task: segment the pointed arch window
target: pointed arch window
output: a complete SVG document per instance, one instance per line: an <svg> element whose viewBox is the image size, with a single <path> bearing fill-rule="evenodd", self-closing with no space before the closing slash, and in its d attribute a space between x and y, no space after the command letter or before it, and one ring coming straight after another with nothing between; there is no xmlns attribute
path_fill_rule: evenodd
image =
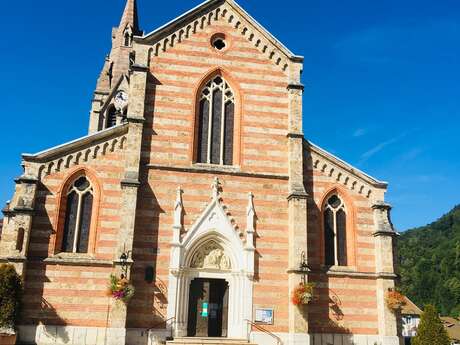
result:
<svg viewBox="0 0 460 345"><path fill-rule="evenodd" d="M79 253L87 253L89 246L89 238L93 206L93 188L90 182L85 176L81 176L73 182L67 191L65 219L63 235L62 248L62 252Z"/></svg>
<svg viewBox="0 0 460 345"><path fill-rule="evenodd" d="M108 109L107 114L107 124L106 128L110 128L115 126L117 122L117 112L116 108L113 105Z"/></svg>
<svg viewBox="0 0 460 345"><path fill-rule="evenodd" d="M221 165L233 165L234 134L235 110L235 98L234 93L227 82L218 74L202 88L199 98L198 119L198 128L197 163L203 163Z"/></svg>
<svg viewBox="0 0 460 345"><path fill-rule="evenodd" d="M335 194L328 198L323 210L324 218L325 258L325 264L329 266L347 266L348 262L347 257L347 214L344 202L339 196Z"/></svg>
<svg viewBox="0 0 460 345"><path fill-rule="evenodd" d="M129 32L125 32L124 37L124 45L125 47L129 47L131 45L130 43L131 39L130 41L130 36Z"/></svg>

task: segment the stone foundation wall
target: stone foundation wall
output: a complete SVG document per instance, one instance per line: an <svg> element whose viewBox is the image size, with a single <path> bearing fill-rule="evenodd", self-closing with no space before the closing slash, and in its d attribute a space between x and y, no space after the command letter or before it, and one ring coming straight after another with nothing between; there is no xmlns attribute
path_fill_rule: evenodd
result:
<svg viewBox="0 0 460 345"><path fill-rule="evenodd" d="M283 341L283 345L400 345L400 339L397 337L386 337L355 334L357 335L339 334L297 334L275 333ZM253 332L251 335L251 341L259 345L277 345L276 339L264 333Z"/></svg>
<svg viewBox="0 0 460 345"><path fill-rule="evenodd" d="M21 344L56 345L114 345L125 344L134 345L160 345L170 335L170 331L166 330L127 329L68 326L48 326L40 325L38 326L19 326L19 341Z"/></svg>

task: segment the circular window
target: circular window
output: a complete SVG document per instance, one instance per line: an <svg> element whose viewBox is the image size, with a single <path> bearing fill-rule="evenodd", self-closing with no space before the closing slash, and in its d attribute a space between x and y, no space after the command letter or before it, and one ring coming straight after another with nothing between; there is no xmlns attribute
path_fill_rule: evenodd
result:
<svg viewBox="0 0 460 345"><path fill-rule="evenodd" d="M222 51L226 49L227 47L227 42L224 34L215 34L211 39L211 44L215 50Z"/></svg>

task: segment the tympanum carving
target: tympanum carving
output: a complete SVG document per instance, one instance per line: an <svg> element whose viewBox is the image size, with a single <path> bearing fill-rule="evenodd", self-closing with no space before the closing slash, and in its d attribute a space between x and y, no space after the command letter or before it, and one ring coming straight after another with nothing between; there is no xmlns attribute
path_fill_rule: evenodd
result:
<svg viewBox="0 0 460 345"><path fill-rule="evenodd" d="M231 264L230 260L223 250L221 246L214 242L209 242L204 245L195 253L191 262L191 268L206 269L212 269L227 270L231 269Z"/></svg>

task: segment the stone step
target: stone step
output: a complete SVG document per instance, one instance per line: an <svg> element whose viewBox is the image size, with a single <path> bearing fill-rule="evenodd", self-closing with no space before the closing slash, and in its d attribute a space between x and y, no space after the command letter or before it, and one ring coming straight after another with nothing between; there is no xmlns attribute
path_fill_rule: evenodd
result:
<svg viewBox="0 0 460 345"><path fill-rule="evenodd" d="M172 341L165 342L168 345L256 345L258 344L249 343L249 341L245 339L236 339L220 338L204 337L206 338L198 337L184 337L182 338L176 338Z"/></svg>

